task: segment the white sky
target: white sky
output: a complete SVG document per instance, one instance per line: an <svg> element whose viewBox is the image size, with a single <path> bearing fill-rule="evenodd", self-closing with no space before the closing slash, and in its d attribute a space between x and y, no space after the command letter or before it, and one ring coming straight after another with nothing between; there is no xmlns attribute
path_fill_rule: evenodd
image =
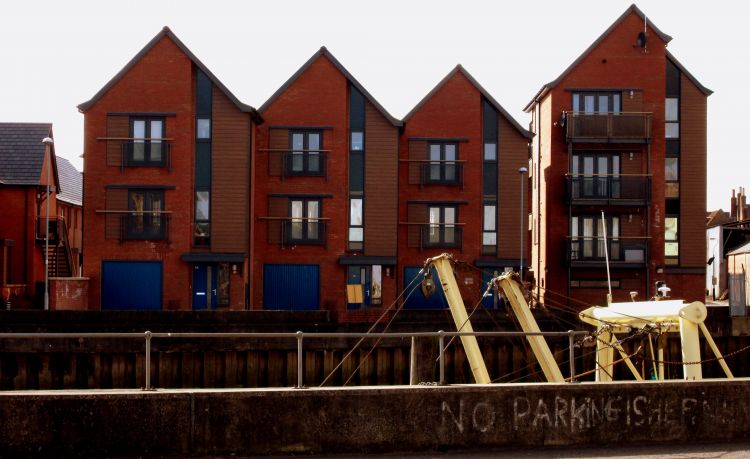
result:
<svg viewBox="0 0 750 459"><path fill-rule="evenodd" d="M525 127L530 119L521 110L542 85L554 79L630 5L629 1L576 0L562 1L442 1L375 0L365 1L156 1L26 1L3 2L0 8L0 121L53 122L57 153L82 168L83 117L75 107L90 98L133 57L166 24L240 100L257 108L324 44L393 116L401 118L459 62ZM747 148L738 141L747 133L750 36L747 32L750 6L745 2L716 2L644 0L636 4L663 31L673 37L668 49L706 86L716 92L709 98L708 179L708 208L728 207L732 188L749 184Z"/></svg>

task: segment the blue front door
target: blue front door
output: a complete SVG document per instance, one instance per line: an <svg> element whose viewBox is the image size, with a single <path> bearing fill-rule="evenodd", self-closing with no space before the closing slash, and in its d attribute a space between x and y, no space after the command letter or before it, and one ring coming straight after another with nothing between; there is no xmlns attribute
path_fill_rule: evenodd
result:
<svg viewBox="0 0 750 459"><path fill-rule="evenodd" d="M215 309L217 305L217 273L218 269L216 264L195 264L193 267L193 310Z"/></svg>

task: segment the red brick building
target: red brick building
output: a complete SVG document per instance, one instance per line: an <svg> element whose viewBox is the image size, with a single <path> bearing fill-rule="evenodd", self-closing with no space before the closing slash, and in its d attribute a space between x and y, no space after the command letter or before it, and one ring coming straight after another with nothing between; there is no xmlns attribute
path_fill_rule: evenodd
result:
<svg viewBox="0 0 750 459"><path fill-rule="evenodd" d="M641 300L654 296L656 281L668 282L674 297L702 301L706 251L703 230L706 212L706 103L711 91L702 86L666 48L671 38L656 27L634 4L623 13L592 45L556 79L542 87L525 109L532 114L532 130L535 134L530 172L532 177L532 264L537 290L544 302L567 302L563 297L594 304L606 303L607 281L605 254L609 256L614 301L628 300L630 291L637 291Z"/></svg>
<svg viewBox="0 0 750 459"><path fill-rule="evenodd" d="M86 176L84 191L85 276L90 278L90 307L94 309L244 309L247 303L248 259L250 165L253 125L261 120L254 108L240 102L187 48L166 26L116 75L90 100L78 106L84 117L84 165Z"/></svg>
<svg viewBox="0 0 750 459"><path fill-rule="evenodd" d="M53 138L52 125L48 123L0 123L0 233L0 299L4 308L9 301L12 308L43 307L45 271L45 242L49 239L50 276L70 275L71 261L68 255L69 244L62 218L58 218L56 201L60 187L56 157L53 143L48 147L42 143L43 138ZM45 238L47 209L49 207L49 234Z"/></svg>
<svg viewBox="0 0 750 459"><path fill-rule="evenodd" d="M254 208L252 243L251 296L253 307L267 309L325 309L334 312L341 321L364 319L380 314L380 305L389 305L397 296L397 208L398 130L402 123L392 117L345 68L325 48L321 48L259 109L265 123L257 127L252 185Z"/></svg>
<svg viewBox="0 0 750 459"><path fill-rule="evenodd" d="M60 189L56 196L56 203L58 220L64 223L65 228L59 228L66 233L64 237L68 241L70 261L68 268L62 262L53 267L55 270L54 275L61 277L75 277L80 275L81 271L83 254L82 249L83 241L82 236L83 220L82 197L83 178L81 173L65 158L57 156L56 160Z"/></svg>
<svg viewBox="0 0 750 459"><path fill-rule="evenodd" d="M479 268L458 273L467 306L477 302L484 288L485 281L509 268L518 270L522 256L527 267L528 257L526 247L522 252L520 238L528 213L527 199L522 199L522 188L527 186L527 175L519 173L519 169L528 166L529 144L533 135L518 124L508 113L462 66L458 65L406 115L400 140L399 195L399 275L403 275L399 287L408 291L404 307L413 309L448 307L441 295L426 296L412 283L427 258L445 252L453 253L455 257Z"/></svg>

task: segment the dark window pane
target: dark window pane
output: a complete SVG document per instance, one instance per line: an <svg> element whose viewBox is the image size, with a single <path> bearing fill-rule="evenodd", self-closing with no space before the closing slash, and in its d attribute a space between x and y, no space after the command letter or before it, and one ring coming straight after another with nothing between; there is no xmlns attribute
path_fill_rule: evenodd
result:
<svg viewBox="0 0 750 459"><path fill-rule="evenodd" d="M209 143L196 143L195 184L196 189L209 189L211 184L211 153L210 149L211 147Z"/></svg>
<svg viewBox="0 0 750 459"><path fill-rule="evenodd" d="M355 192L364 192L364 155L360 152L352 152L350 155L350 174L349 181L350 191Z"/></svg>
<svg viewBox="0 0 750 459"><path fill-rule="evenodd" d="M212 92L212 84L209 78L202 71L198 70L196 72L196 111L198 115L211 114Z"/></svg>

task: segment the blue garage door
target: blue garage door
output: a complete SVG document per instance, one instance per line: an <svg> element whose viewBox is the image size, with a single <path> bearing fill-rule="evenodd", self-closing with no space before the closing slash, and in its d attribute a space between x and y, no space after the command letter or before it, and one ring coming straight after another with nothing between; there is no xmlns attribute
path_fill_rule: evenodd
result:
<svg viewBox="0 0 750 459"><path fill-rule="evenodd" d="M161 310L162 296L162 263L149 261L103 261L102 266L102 310Z"/></svg>
<svg viewBox="0 0 750 459"><path fill-rule="evenodd" d="M263 293L263 308L270 310L319 310L319 265L288 265L264 264Z"/></svg>
<svg viewBox="0 0 750 459"><path fill-rule="evenodd" d="M440 280L434 267L431 270L433 280L436 286L434 293L429 297L425 297L423 293L420 285L424 277L418 274L422 267L404 267L404 295L409 297L405 300L404 309L442 309L449 308L443 292Z"/></svg>

